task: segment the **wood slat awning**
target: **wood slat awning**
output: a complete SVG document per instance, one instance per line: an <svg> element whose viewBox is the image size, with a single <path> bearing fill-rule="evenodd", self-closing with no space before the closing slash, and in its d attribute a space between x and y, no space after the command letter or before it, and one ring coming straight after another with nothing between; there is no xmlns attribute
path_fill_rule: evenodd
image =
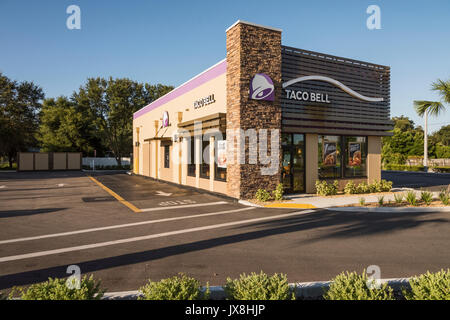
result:
<svg viewBox="0 0 450 320"><path fill-rule="evenodd" d="M192 120L187 121L179 123L177 127L190 131L194 131L194 126L195 122L201 122L202 126L202 131L204 131L208 129L211 129L216 128L221 131L225 131L226 129L226 113L215 113L210 115Z"/></svg>

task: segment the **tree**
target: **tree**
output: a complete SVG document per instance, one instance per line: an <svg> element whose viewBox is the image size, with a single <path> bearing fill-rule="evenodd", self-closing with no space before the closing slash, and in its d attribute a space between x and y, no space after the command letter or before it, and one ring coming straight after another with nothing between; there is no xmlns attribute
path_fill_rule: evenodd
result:
<svg viewBox="0 0 450 320"><path fill-rule="evenodd" d="M39 112L44 94L41 88L32 82L22 82L12 81L1 73L0 74L0 155L8 157L9 164L10 168L16 156L17 152L26 150L36 145L35 134L37 130L39 121Z"/></svg>
<svg viewBox="0 0 450 320"><path fill-rule="evenodd" d="M108 80L101 78L89 78L84 86L80 87L79 91L73 94L72 99L76 105L78 112L85 114L92 119L92 124L94 128L94 132L100 137L103 143L113 154L116 159L119 166L121 166L121 157L128 155L132 152L132 117L133 113L171 90L171 86L142 84L126 78L118 79L114 79L110 77Z"/></svg>
<svg viewBox="0 0 450 320"><path fill-rule="evenodd" d="M65 96L61 96L56 99L52 98L44 100L43 106L40 115L40 123L38 139L44 151L59 152L76 152L81 151L84 155L92 154L95 149L100 154L103 154L103 147L100 139L96 136L93 124L93 118L87 114L79 111L76 104Z"/></svg>
<svg viewBox="0 0 450 320"><path fill-rule="evenodd" d="M428 162L428 137L427 122L428 114L432 116L438 116L441 112L445 111L445 107L442 102L436 101L431 101L421 100L419 101L414 101L414 106L416 111L419 116L424 116L424 164L425 170L427 170ZM450 80L446 82L439 79L432 84L432 90L438 91L441 96L442 100L447 103L450 103Z"/></svg>

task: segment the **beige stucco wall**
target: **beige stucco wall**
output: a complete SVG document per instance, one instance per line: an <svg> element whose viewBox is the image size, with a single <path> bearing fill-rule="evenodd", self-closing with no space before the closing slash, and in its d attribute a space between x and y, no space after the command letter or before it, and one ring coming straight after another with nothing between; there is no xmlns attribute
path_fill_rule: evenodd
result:
<svg viewBox="0 0 450 320"><path fill-rule="evenodd" d="M318 178L318 134L305 134L305 151L306 155L305 164L305 175L306 193L316 193L315 187L315 183Z"/></svg>
<svg viewBox="0 0 450 320"><path fill-rule="evenodd" d="M187 177L187 164L177 163L176 157L185 157L186 151L186 146L179 142L173 142L170 148L170 168L164 168L164 149L159 140L143 141L147 139L172 137L174 133L178 130L178 123L193 120L217 113L226 113L226 73L220 75L184 94L156 108L133 120L133 145L139 140L139 147L135 148L135 157L138 157L138 167L136 173L167 181L184 184L209 190L216 190L220 192L226 192L226 182L212 181L199 178L198 173L196 177ZM195 101L206 97L214 93L215 102L211 104L195 109L194 104ZM166 128L161 128L163 114L166 110L169 115L169 126ZM149 153L149 158L148 165L146 159ZM144 151L146 155L144 158Z"/></svg>
<svg viewBox="0 0 450 320"><path fill-rule="evenodd" d="M372 183L374 180L381 181L381 137L377 136L368 136L368 155L367 157L368 183Z"/></svg>

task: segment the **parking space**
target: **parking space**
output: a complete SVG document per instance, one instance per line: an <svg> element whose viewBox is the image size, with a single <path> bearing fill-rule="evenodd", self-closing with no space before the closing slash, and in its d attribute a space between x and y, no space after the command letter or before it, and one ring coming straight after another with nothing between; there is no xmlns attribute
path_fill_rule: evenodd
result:
<svg viewBox="0 0 450 320"><path fill-rule="evenodd" d="M387 214L309 210L258 208L243 206L229 199L144 178L125 174L97 174L93 176L104 188L84 173L69 172L37 173L0 173L0 290L4 291L14 286L44 281L49 277L65 277L67 266L74 264L79 266L83 274L94 273L109 291L135 290L150 278L156 280L184 272L215 285L222 284L228 276L236 277L243 272L286 272L290 281L327 280L344 270L361 270L372 264L380 265L384 277L402 277L450 266L450 255L447 249L450 233L448 213L442 212ZM122 202L127 201L141 211L135 212Z"/></svg>

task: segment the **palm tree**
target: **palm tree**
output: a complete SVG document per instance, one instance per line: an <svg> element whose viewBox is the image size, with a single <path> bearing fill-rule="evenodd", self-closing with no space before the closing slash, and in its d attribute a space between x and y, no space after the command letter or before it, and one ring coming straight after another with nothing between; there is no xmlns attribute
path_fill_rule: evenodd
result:
<svg viewBox="0 0 450 320"><path fill-rule="evenodd" d="M428 146L427 127L428 113L432 116L438 116L441 112L445 112L445 107L443 103L438 101L423 101L414 101L414 106L416 111L419 116L424 116L424 161L423 163L425 172L428 170ZM438 79L436 82L432 83L432 90L437 91L441 97L442 101L446 103L450 103L450 80L445 81Z"/></svg>

